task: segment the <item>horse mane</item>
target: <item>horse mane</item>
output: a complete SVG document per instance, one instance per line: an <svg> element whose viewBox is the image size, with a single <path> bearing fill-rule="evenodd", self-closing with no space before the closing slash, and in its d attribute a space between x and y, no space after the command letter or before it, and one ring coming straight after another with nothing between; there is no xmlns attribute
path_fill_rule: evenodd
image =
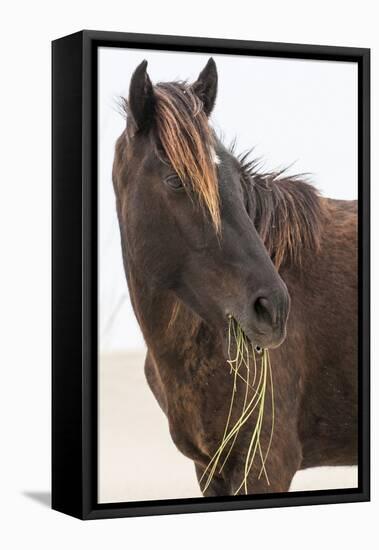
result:
<svg viewBox="0 0 379 550"><path fill-rule="evenodd" d="M253 215L256 228L264 243L277 269L288 259L294 264L301 265L303 252L308 251L319 252L324 212L319 192L307 181L305 173L291 176L285 176L286 169L278 171L265 172L259 171L259 160L250 160L250 152L238 158L242 169L243 179L251 192L254 209Z"/></svg>
<svg viewBox="0 0 379 550"><path fill-rule="evenodd" d="M161 83L154 86L155 100L155 121L159 142L165 154L184 186L190 186L191 190L200 197L200 203L206 207L218 232L221 224L220 215L219 198L216 169L213 161L214 143L214 135L203 108L203 104L192 88L185 82L177 82L173 83Z"/></svg>
<svg viewBox="0 0 379 550"><path fill-rule="evenodd" d="M320 246L320 241L323 211L318 191L304 179L304 175L285 176L286 170L264 173L259 171L257 161L246 154L239 158L243 174L250 179L255 207L254 218L257 229L277 269L288 259L295 264L301 265L303 250L311 250L317 252ZM193 192L198 195L200 201L208 210L216 229L220 231L220 201L218 191L217 174L213 156L215 143L215 135L204 112L202 102L187 82L159 83L154 88L156 101L155 118L159 142L166 156L185 187L190 185Z"/></svg>
<svg viewBox="0 0 379 550"><path fill-rule="evenodd" d="M215 137L203 108L203 103L190 85L184 81L159 83L154 86L155 107L154 112L155 128L157 135L156 151L159 156L170 163L187 191L198 198L201 206L208 210L217 233L220 229L221 224L220 213L220 206L216 168L214 162L214 153ZM123 99L122 106L123 110L128 113L127 101Z"/></svg>
<svg viewBox="0 0 379 550"><path fill-rule="evenodd" d="M266 172L259 170L259 160L251 158L251 151L238 157L235 153L235 141L229 150L240 162L243 179L251 191L254 205L254 220L257 230L278 270L286 259L300 266L303 250L319 251L323 214L321 199L316 189L307 182L304 174L285 176L286 170ZM171 164L186 190L198 197L200 204L208 210L217 232L221 229L220 206L216 166L214 160L216 137L203 108L203 103L189 84L185 80L167 83L159 83L154 86L155 104L155 126L157 134L156 153ZM122 99L122 110L128 115L128 101Z"/></svg>

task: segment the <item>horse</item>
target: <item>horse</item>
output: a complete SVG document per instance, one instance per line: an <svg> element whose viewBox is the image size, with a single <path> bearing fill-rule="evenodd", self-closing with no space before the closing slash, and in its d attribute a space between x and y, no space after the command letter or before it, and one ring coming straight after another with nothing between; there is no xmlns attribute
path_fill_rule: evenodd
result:
<svg viewBox="0 0 379 550"><path fill-rule="evenodd" d="M241 481L244 475L247 449L256 420L255 412L244 424L223 468L216 471L206 489L201 481L222 437L230 403L231 387L227 338L228 319L234 318L256 350L269 350L275 397L275 431L271 433L274 410L268 410L261 423L261 445L271 445L265 464L270 479L260 475L260 464L252 464L247 480L248 494L280 493L288 491L296 471L317 466L357 465L357 201L335 200L321 196L304 176L290 176L283 172L264 172L249 155L239 156L217 136L209 121L217 96L218 79L216 63L211 57L195 82L179 81L153 84L147 72L147 61L143 61L134 71L125 103L126 127L116 142L112 175L121 239L122 256L132 305L147 346L145 378L167 419L172 440L181 453L193 461L203 496L213 497L242 494ZM235 396L236 407L242 408L243 382L238 379Z"/></svg>

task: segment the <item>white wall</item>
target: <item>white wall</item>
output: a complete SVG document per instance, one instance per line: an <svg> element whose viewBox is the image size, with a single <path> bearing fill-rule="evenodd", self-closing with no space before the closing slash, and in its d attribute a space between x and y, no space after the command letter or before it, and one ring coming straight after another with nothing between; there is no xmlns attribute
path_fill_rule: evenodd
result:
<svg viewBox="0 0 379 550"><path fill-rule="evenodd" d="M50 40L81 28L267 40L371 47L373 55L373 148L373 240L375 244L378 233L378 154L379 40L377 29L376 3L366 0L359 2L320 0L311 3L300 0L218 3L195 0L184 4L164 0L139 3L120 0L48 3L37 0L4 5L2 11L0 132L3 155L0 165L1 185L0 217L1 259L1 362L3 377L0 387L1 451L1 492L0 509L2 524L0 539L4 548L60 549L87 547L92 549L121 548L188 549L214 547L221 549L258 548L308 550L372 548L377 540L378 494L378 475L377 431L379 399L373 399L373 477L374 501L370 503L194 515L101 521L86 524L51 511L36 500L25 496L25 492L40 494L45 501L50 482L50 141ZM373 335L379 330L378 285L373 285ZM373 344L373 377L376 391L378 348L375 338ZM373 281L379 278L377 250L373 250Z"/></svg>
<svg viewBox="0 0 379 550"><path fill-rule="evenodd" d="M349 63L219 55L214 55L219 77L219 84L216 105L211 118L212 125L223 135L226 144L237 138L237 151L242 152L255 147L254 156L263 158L266 169L284 168L291 165L288 173L309 173L312 181L323 195L334 198L357 199L357 63ZM99 301L100 351L135 350L143 348L144 344L130 304L122 263L119 233L111 175L115 141L124 129L125 122L117 105L120 96L127 96L130 78L137 65L144 59L148 59L148 71L154 82L182 79L195 80L210 55L144 50L132 50L109 48L101 48L99 56L99 230Z"/></svg>

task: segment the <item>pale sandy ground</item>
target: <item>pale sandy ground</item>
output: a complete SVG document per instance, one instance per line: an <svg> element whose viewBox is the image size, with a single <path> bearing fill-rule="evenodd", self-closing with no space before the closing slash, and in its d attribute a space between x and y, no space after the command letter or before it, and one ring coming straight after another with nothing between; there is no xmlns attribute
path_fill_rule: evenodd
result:
<svg viewBox="0 0 379 550"><path fill-rule="evenodd" d="M144 356L140 353L114 353L101 355L99 363L99 502L113 502L158 499L201 497L195 474L193 464L178 451L170 438L166 419L147 385L143 371ZM297 473L291 485L291 491L353 487L357 486L357 468L353 467L311 468Z"/></svg>

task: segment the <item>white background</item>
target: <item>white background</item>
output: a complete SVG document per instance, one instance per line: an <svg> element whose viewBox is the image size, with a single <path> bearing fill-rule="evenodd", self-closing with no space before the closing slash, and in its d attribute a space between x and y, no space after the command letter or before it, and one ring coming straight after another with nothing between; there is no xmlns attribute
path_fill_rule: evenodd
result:
<svg viewBox="0 0 379 550"><path fill-rule="evenodd" d="M82 28L310 43L372 47L373 152L378 151L378 59L379 43L375 2L323 1L314 2L284 1L209 3L194 0L184 4L166 1L137 3L122 1L17 2L2 8L0 129L2 142L0 219L1 227L1 352L2 382L0 387L1 459L0 540L4 548L126 548L205 548L211 545L220 548L254 547L303 549L375 547L377 543L377 481L378 457L375 433L378 410L378 398L373 399L373 503L132 519L124 519L83 523L49 510L45 503L50 481L50 132L50 40ZM378 164L374 154L372 179L373 243L377 233L378 192L375 184L378 174ZM378 329L378 291L373 287L373 335ZM375 391L377 346L373 341L373 377ZM378 259L373 255L373 281L378 277Z"/></svg>

